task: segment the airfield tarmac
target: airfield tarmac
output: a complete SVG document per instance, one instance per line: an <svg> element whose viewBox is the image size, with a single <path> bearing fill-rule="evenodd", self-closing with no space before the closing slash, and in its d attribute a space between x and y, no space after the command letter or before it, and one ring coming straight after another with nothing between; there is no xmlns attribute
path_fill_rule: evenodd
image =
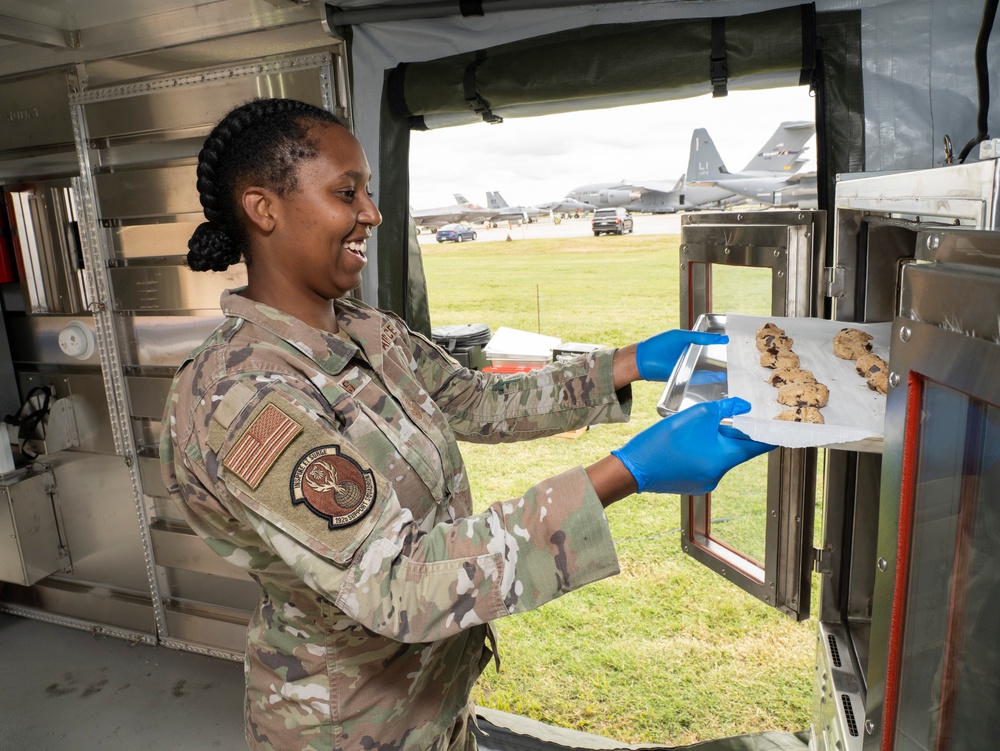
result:
<svg viewBox="0 0 1000 751"><path fill-rule="evenodd" d="M512 241L527 239L593 236L590 217L582 218L567 218L556 224L550 219L544 218L532 223L499 223L496 228L488 228L477 225L473 225L477 235L477 241L504 241L509 233ZM639 235L680 234L681 214L641 215L633 214L633 233ZM424 231L418 237L421 244L436 244L435 233Z"/></svg>

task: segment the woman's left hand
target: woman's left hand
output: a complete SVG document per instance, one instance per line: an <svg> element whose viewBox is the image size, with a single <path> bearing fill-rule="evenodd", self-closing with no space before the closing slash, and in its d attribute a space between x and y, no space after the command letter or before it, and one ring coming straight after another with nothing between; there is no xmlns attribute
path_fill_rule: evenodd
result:
<svg viewBox="0 0 1000 751"><path fill-rule="evenodd" d="M664 382L668 380L678 361L690 344L707 345L728 343L728 335L682 330L671 330L656 335L640 342L636 346L636 361L639 375L643 380Z"/></svg>

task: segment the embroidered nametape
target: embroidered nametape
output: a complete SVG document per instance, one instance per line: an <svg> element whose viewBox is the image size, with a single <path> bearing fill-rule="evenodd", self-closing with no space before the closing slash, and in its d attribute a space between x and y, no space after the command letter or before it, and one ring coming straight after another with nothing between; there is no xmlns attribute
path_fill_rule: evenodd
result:
<svg viewBox="0 0 1000 751"><path fill-rule="evenodd" d="M399 334L391 322L387 321L384 325L381 331L381 340L383 351L388 351L392 346Z"/></svg>
<svg viewBox="0 0 1000 751"><path fill-rule="evenodd" d="M222 464L253 489L257 488L263 478L282 452L302 429L301 425L273 404L268 404L258 415L229 452Z"/></svg>

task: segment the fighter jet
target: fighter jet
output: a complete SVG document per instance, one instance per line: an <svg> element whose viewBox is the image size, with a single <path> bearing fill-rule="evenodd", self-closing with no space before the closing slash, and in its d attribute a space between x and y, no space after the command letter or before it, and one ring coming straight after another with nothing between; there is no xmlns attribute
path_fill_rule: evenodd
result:
<svg viewBox="0 0 1000 751"><path fill-rule="evenodd" d="M686 178L689 185L727 189L763 204L773 206L815 207L817 203L816 172L798 173L806 160L803 155L805 145L815 132L815 125L809 121L783 122L768 142L741 172L732 173L727 170L706 129L696 129L693 134Z"/></svg>
<svg viewBox="0 0 1000 751"><path fill-rule="evenodd" d="M534 206L509 206L499 193L487 191L486 195L488 208L496 213L489 219L494 222L499 221L515 220L530 223L539 217L550 216L551 212Z"/></svg>
<svg viewBox="0 0 1000 751"><path fill-rule="evenodd" d="M567 196L559 200L542 203L538 204L538 208L551 212L566 213L579 212L586 213L592 211L598 207L593 204L576 200Z"/></svg>
<svg viewBox="0 0 1000 751"><path fill-rule="evenodd" d="M443 225L456 222L487 222L495 214L493 210L480 207L473 203L468 201L460 194L455 194L457 203L452 205L425 209L416 209L410 208L410 213L416 223L418 230L425 229L435 231Z"/></svg>

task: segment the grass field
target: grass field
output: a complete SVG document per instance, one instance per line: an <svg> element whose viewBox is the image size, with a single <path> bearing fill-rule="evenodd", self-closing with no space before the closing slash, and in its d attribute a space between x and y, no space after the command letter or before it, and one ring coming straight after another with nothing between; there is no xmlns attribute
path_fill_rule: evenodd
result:
<svg viewBox="0 0 1000 751"><path fill-rule="evenodd" d="M800 730L808 725L814 667L815 636L812 621L796 624L694 562L680 550L680 509L677 495L640 495L623 500L607 510L623 573L568 595L536 611L497 622L503 664L499 674L488 667L473 698L482 705L629 742L685 745L701 740L769 730ZM423 247L433 325L477 323L536 331L574 341L620 346L678 325L678 236L632 236L486 243ZM575 441L557 438L502 446L463 445L478 511L493 501L515 497L532 484L568 468L596 461L658 418L655 407L663 385L640 383L634 385L633 419L628 425L598 425ZM727 521L742 522L726 539L741 540L752 549L758 537L763 556L764 465L762 457L728 474L718 497ZM716 278L715 298L745 313L767 313L770 296L767 277L728 273Z"/></svg>

